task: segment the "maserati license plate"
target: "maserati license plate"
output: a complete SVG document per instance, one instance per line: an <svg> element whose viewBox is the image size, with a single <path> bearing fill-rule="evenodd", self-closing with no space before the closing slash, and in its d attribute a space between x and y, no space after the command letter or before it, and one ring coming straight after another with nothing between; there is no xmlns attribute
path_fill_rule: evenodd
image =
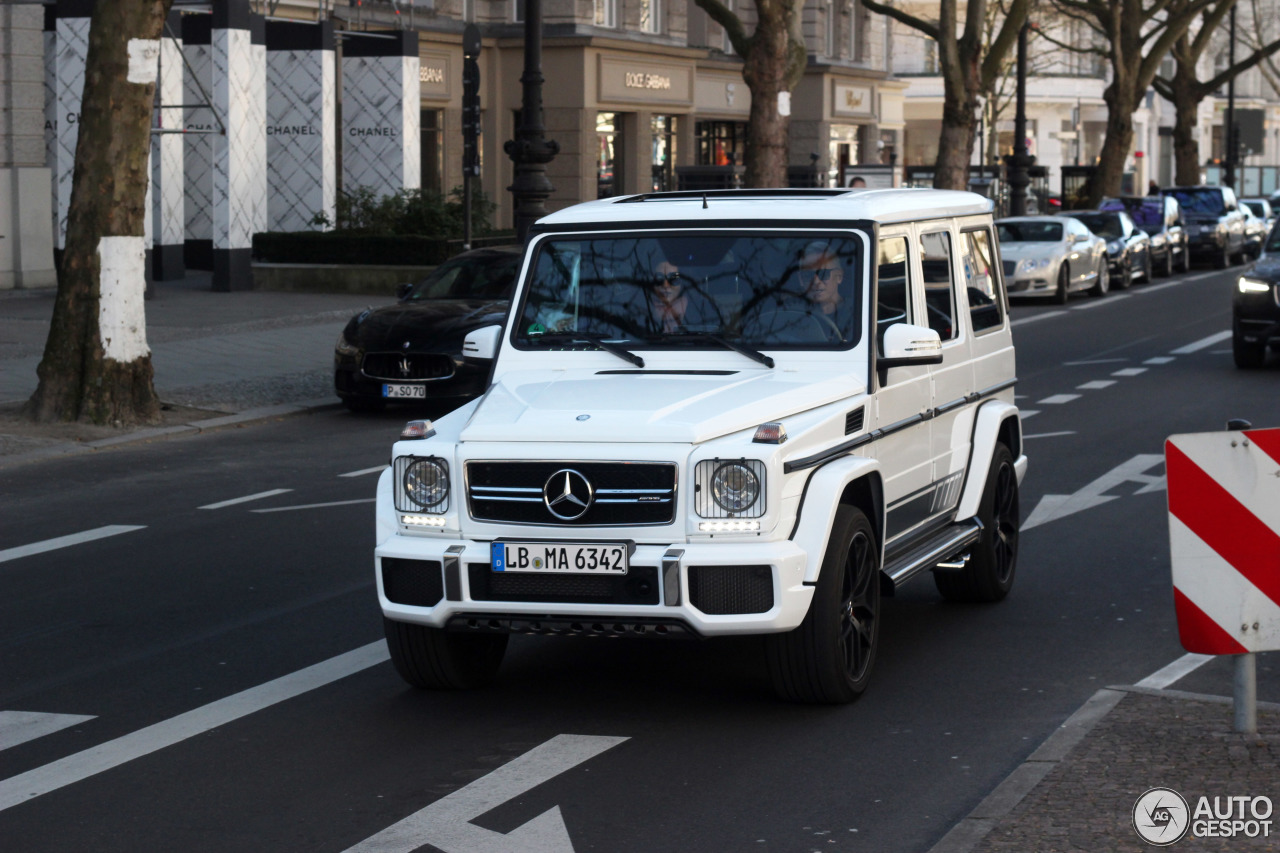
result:
<svg viewBox="0 0 1280 853"><path fill-rule="evenodd" d="M383 384L383 398L392 398L425 399L427 395L425 386L421 385L397 384Z"/></svg>

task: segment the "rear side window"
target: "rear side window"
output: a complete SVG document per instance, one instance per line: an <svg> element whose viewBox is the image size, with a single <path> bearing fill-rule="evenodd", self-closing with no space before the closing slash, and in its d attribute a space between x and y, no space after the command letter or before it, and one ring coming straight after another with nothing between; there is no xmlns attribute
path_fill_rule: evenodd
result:
<svg viewBox="0 0 1280 853"><path fill-rule="evenodd" d="M878 274L876 320L878 353L883 356L883 338L888 327L894 324L911 322L910 303L910 288L907 239L903 237L888 237L880 240L878 255Z"/></svg>
<svg viewBox="0 0 1280 853"><path fill-rule="evenodd" d="M925 293L925 301L929 327L938 332L942 341L953 340L957 335L955 320L955 285L953 271L951 237L946 231L921 235L922 268Z"/></svg>
<svg viewBox="0 0 1280 853"><path fill-rule="evenodd" d="M961 249L972 325L975 333L1000 326L1003 322L1003 310L998 289L998 280L995 273L992 243L988 229L963 232Z"/></svg>

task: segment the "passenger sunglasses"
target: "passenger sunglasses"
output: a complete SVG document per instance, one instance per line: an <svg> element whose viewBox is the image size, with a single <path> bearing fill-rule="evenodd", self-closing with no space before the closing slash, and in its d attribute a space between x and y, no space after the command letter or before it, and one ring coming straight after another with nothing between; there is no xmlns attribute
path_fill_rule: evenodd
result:
<svg viewBox="0 0 1280 853"><path fill-rule="evenodd" d="M829 281L834 273L838 272L838 269L824 268L823 269L809 270L802 271L802 276L807 281L811 281L815 278L824 282Z"/></svg>
<svg viewBox="0 0 1280 853"><path fill-rule="evenodd" d="M675 286L681 286L685 278L680 272L670 272L669 273L659 274L657 284L669 284Z"/></svg>

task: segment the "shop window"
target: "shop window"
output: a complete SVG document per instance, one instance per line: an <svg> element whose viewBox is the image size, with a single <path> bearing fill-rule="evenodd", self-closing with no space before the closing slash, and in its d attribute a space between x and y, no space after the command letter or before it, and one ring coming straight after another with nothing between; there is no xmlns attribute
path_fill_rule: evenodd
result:
<svg viewBox="0 0 1280 853"><path fill-rule="evenodd" d="M719 121L700 121L695 124L696 165L743 165L746 134L746 124L741 122Z"/></svg>
<svg viewBox="0 0 1280 853"><path fill-rule="evenodd" d="M677 116L656 116L651 117L652 157L652 190L656 192L676 189L674 166L676 158L676 136Z"/></svg>
<svg viewBox="0 0 1280 853"><path fill-rule="evenodd" d="M596 154L597 198L609 198L618 192L615 181L617 114L610 112L601 112L597 114L596 129L597 145Z"/></svg>
<svg viewBox="0 0 1280 853"><path fill-rule="evenodd" d="M421 151L421 188L424 195L432 193L444 194L444 142L443 111L434 109L421 110L420 117Z"/></svg>

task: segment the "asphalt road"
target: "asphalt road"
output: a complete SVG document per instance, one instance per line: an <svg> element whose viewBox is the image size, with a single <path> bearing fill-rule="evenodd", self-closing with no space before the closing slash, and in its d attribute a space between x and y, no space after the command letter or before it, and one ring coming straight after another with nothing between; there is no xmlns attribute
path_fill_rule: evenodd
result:
<svg viewBox="0 0 1280 853"><path fill-rule="evenodd" d="M700 642L514 638L497 684L469 693L423 693L406 688L386 659L372 576L372 489L405 414L362 416L331 412L0 471L0 847L17 851L500 851L926 851L1101 686L1137 683L1182 657L1172 608L1162 447L1169 434L1217 430L1232 416L1280 426L1280 366L1240 373L1230 363L1230 289L1236 273L1197 271L1101 298L1075 297L1068 306L1016 305L1013 314L1029 471L1022 490L1023 533L1016 589L998 606L944 604L926 577L886 603L874 683L860 703L840 708L797 707L774 700L751 639ZM1229 695L1231 667L1216 660L1176 682L1179 688ZM1276 660L1259 658L1259 698L1280 702ZM88 531L99 537L68 544L57 539Z"/></svg>

